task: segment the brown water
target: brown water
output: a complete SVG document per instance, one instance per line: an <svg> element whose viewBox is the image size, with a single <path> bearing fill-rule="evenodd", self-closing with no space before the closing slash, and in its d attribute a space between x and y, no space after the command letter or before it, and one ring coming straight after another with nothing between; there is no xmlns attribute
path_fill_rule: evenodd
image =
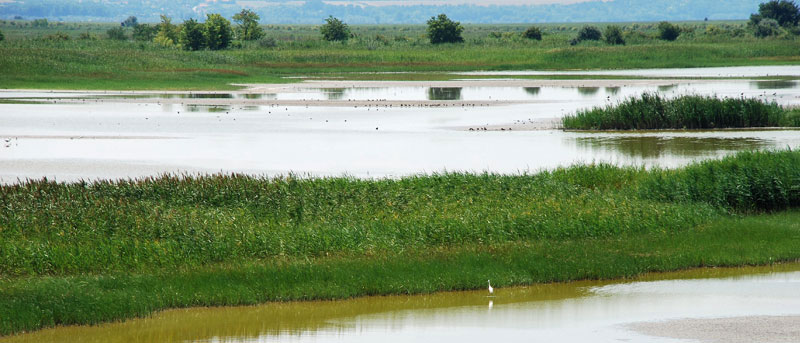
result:
<svg viewBox="0 0 800 343"><path fill-rule="evenodd" d="M494 297L488 297L486 291L455 292L416 296L369 297L343 301L301 302L244 307L202 308L164 311L147 318L90 327L69 327L44 330L31 334L8 337L0 342L373 342L476 342L496 340L506 342L551 341L570 342L615 342L623 339L641 342L679 342L675 340L645 336L625 328L631 323L687 318L712 318L762 315L779 316L800 314L800 262L766 267L718 269L701 269L674 273L654 274L623 282L603 282L591 281L502 289L497 289Z"/></svg>

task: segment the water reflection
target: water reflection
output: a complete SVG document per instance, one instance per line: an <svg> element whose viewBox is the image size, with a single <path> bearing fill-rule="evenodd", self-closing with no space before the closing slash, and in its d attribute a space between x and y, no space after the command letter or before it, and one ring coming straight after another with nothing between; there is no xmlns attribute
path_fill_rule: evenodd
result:
<svg viewBox="0 0 800 343"><path fill-rule="evenodd" d="M462 87L431 87L428 91L428 100L461 100Z"/></svg>
<svg viewBox="0 0 800 343"><path fill-rule="evenodd" d="M665 85L659 86L657 87L659 92L667 92L673 90L677 87L677 84L671 84L669 85Z"/></svg>
<svg viewBox="0 0 800 343"><path fill-rule="evenodd" d="M595 150L599 149L633 158L649 159L667 157L699 157L729 152L764 149L775 145L775 142L764 139L750 138L687 137L677 136L662 136L617 135L613 136L583 137L575 138L576 145L580 148Z"/></svg>
<svg viewBox="0 0 800 343"><path fill-rule="evenodd" d="M535 97L538 96L541 91L541 87L524 87L524 90L526 93Z"/></svg>
<svg viewBox="0 0 800 343"><path fill-rule="evenodd" d="M607 94L612 95L616 95L620 92L621 88L622 87L605 87L605 90Z"/></svg>
<svg viewBox="0 0 800 343"><path fill-rule="evenodd" d="M764 81L751 81L751 88L768 90L766 89L789 89L798 88L800 85L797 81L791 80L768 80Z"/></svg>
<svg viewBox="0 0 800 343"><path fill-rule="evenodd" d="M340 100L344 98L346 90L346 88L323 88L319 90L326 96L327 100Z"/></svg>
<svg viewBox="0 0 800 343"><path fill-rule="evenodd" d="M214 105L192 104L184 104L183 109L188 112L207 112L211 113L228 112L231 110L231 106L225 105Z"/></svg>
<svg viewBox="0 0 800 343"><path fill-rule="evenodd" d="M600 88L598 87L578 87L577 89L579 94L586 97L590 97L595 95L599 92Z"/></svg>

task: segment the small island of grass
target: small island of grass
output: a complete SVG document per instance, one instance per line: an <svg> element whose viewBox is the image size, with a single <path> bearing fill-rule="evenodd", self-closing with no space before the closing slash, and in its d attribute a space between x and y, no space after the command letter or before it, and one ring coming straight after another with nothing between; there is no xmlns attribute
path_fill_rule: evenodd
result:
<svg viewBox="0 0 800 343"><path fill-rule="evenodd" d="M584 130L646 130L669 129L708 129L774 127L800 127L800 110L785 108L777 104L750 98L719 98L710 96L686 95L670 99L659 94L645 93L638 97L632 97L616 104L584 110L562 118L563 129Z"/></svg>

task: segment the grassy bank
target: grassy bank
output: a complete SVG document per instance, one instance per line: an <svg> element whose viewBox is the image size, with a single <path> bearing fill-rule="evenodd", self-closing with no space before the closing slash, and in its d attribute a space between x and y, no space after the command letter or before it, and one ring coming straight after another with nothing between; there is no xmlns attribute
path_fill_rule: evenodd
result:
<svg viewBox="0 0 800 343"><path fill-rule="evenodd" d="M767 103L757 99L747 98L729 98L721 99L714 97L688 95L671 99L657 94L645 93L638 97L632 97L615 104L580 111L562 118L562 126L566 129L589 130L631 130L654 129L706 129L762 127L800 127L800 110L783 108L775 103Z"/></svg>
<svg viewBox="0 0 800 343"><path fill-rule="evenodd" d="M735 219L723 219L685 232L651 233L619 238L560 240L546 240L498 245L473 245L459 248L362 257L239 263L143 274L117 273L63 277L46 277L0 280L3 296L0 302L0 334L33 330L56 325L91 324L147 315L163 308L256 304L269 301L336 299L367 295L412 294L483 288L488 277L498 287L582 279L603 279L629 277L647 272L666 271L695 267L752 265L794 260L800 256L800 211Z"/></svg>
<svg viewBox="0 0 800 343"><path fill-rule="evenodd" d="M645 272L713 265L759 264L800 258L800 212L747 217L739 215L793 209L800 204L800 152L746 152L718 161L710 161L675 170L649 170L601 165L578 166L530 175L454 174L409 177L397 180L262 178L242 176L213 176L193 178L163 177L134 181L59 184L44 180L0 187L0 335L60 324L86 324L139 316L170 307L249 304L267 301L344 298L365 295L411 293L480 288L488 277L502 286L593 278L618 278Z"/></svg>
<svg viewBox="0 0 800 343"><path fill-rule="evenodd" d="M419 36L425 29L417 26L409 28L378 27L356 28L364 32L346 43L325 42L318 39L318 32L308 27L273 34L277 39L274 45L262 46L257 43L247 43L241 48L219 51L201 51L191 52L162 47L150 42L69 39L65 41L48 39L54 29L16 29L8 34L10 38L0 42L0 67L4 72L0 80L0 88L145 90L152 89L195 90L221 90L234 88L231 83L290 82L283 76L339 77L348 73L375 72L440 72L435 79L462 78L457 76L441 75L441 72L484 70L569 70L738 66L745 65L783 65L800 63L797 55L800 39L792 36L759 40L751 36L719 36L707 34L687 35L674 42L666 42L651 37L652 33L637 34L630 38L627 45L610 46L600 42L589 42L574 46L568 45L578 26L552 28L542 41L523 40L517 33L493 38L492 30L521 31L525 27L468 28L464 44L432 45ZM391 78L420 79L418 74L397 74L389 76L369 75L371 79ZM70 33L76 36L83 31L77 29Z"/></svg>

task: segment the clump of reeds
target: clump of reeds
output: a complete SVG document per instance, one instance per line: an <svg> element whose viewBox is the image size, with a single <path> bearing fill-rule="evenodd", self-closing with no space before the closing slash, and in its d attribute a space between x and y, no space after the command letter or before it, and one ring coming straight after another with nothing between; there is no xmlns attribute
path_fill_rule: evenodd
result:
<svg viewBox="0 0 800 343"><path fill-rule="evenodd" d="M617 104L585 110L563 117L562 122L564 129L593 130L632 130L655 129L705 129L797 126L797 120L793 120L787 110L776 104L750 98L719 98L711 96L687 95L671 99L658 94L645 93L638 97L631 97Z"/></svg>

